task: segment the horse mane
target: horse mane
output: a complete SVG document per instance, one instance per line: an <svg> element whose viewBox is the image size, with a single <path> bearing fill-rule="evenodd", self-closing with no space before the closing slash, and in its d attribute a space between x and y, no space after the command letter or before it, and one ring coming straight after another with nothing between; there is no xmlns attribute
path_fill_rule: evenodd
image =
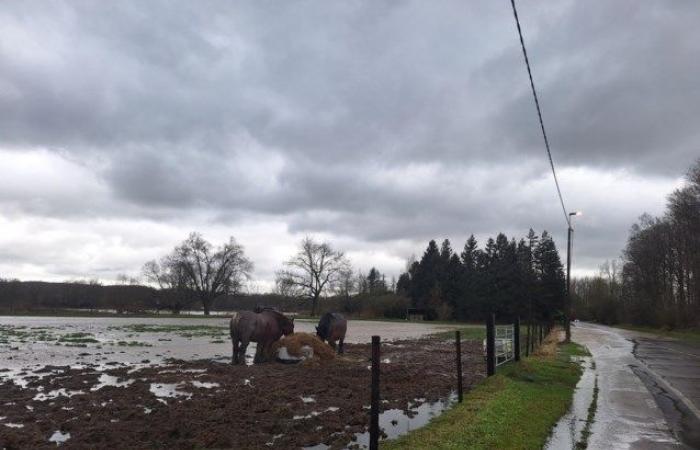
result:
<svg viewBox="0 0 700 450"><path fill-rule="evenodd" d="M325 338L329 333L330 324L334 316L331 312L326 312L321 318L318 325L317 330L320 336Z"/></svg>

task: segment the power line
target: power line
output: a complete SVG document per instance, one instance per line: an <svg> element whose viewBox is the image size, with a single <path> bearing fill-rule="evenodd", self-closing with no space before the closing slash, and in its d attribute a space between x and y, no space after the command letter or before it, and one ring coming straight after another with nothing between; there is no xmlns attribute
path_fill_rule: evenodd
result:
<svg viewBox="0 0 700 450"><path fill-rule="evenodd" d="M529 60L524 42L521 28L515 4L515 0L511 0L512 7L516 23L522 49L526 65L529 78L534 99L545 145L555 183L565 220L569 226L571 225L569 216L565 207L563 197L561 192L552 157L548 140L543 122L541 111L536 91L530 66Z"/></svg>

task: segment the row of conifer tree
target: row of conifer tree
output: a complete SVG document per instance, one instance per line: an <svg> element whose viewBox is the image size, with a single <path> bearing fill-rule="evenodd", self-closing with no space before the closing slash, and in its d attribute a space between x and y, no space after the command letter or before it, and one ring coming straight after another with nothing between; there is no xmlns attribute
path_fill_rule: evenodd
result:
<svg viewBox="0 0 700 450"><path fill-rule="evenodd" d="M410 297L413 307L424 309L428 318L467 320L482 320L492 311L501 319L509 319L517 315L524 319L553 320L561 318L566 304L566 282L561 260L551 235L545 231L539 237L531 228L527 236L517 241L500 232L495 239L489 238L481 249L473 235L468 239L461 252L453 250L449 240L445 239L439 249L434 239L430 241L420 260L409 263L408 270L399 277L396 287L397 293Z"/></svg>

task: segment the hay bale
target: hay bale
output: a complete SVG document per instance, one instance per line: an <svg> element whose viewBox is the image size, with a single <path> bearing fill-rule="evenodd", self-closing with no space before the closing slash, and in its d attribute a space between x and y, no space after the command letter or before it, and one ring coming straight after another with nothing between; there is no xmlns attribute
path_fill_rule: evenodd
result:
<svg viewBox="0 0 700 450"><path fill-rule="evenodd" d="M280 347L285 347L289 355L300 357L306 356L301 347L307 346L313 348L313 359L319 359L325 361L335 358L335 352L331 347L319 339L316 335L308 333L295 333L284 337L274 344L273 349L275 354Z"/></svg>

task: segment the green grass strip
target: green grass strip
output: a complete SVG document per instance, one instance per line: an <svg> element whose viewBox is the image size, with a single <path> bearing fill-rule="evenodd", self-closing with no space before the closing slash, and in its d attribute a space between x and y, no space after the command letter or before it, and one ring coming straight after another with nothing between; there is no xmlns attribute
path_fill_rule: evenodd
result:
<svg viewBox="0 0 700 450"><path fill-rule="evenodd" d="M643 332L665 337L669 337L688 342L695 343L700 343L700 328L676 328L678 329L663 328L626 324L619 324L614 327L635 331Z"/></svg>
<svg viewBox="0 0 700 450"><path fill-rule="evenodd" d="M393 441L382 441L380 448L388 449L541 449L559 418L566 413L570 406L574 390L582 372L581 364L571 361L571 356L585 354L585 349L576 344L559 345L558 354L549 356L536 356L500 368L496 375L484 381L466 395L463 402L433 420L426 426Z"/></svg>

